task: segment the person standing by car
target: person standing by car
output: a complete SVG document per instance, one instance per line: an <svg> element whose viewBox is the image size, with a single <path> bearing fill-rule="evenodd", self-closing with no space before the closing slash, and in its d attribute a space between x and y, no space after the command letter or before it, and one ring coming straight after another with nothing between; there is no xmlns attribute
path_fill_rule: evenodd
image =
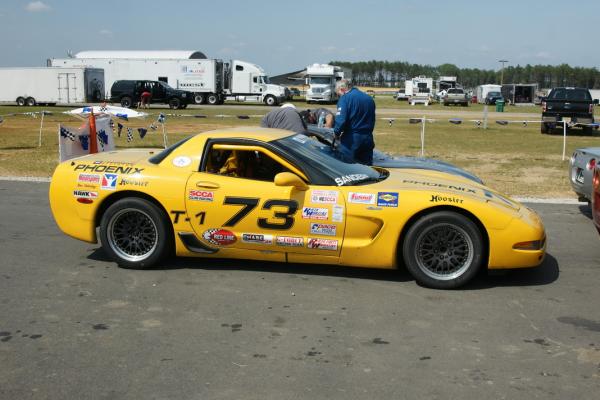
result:
<svg viewBox="0 0 600 400"><path fill-rule="evenodd" d="M271 111L264 116L261 122L261 127L283 129L295 132L304 132L307 127L294 105L290 103L285 103L281 107Z"/></svg>
<svg viewBox="0 0 600 400"><path fill-rule="evenodd" d="M140 107L143 108L149 108L149 106L151 99L152 95L147 86L145 86L141 94L140 103Z"/></svg>
<svg viewBox="0 0 600 400"><path fill-rule="evenodd" d="M337 139L340 139L342 145L348 148L356 161L368 165L372 165L374 143L373 134L375 122L375 102L369 95L351 86L348 81L343 79L336 83L336 92L340 97L337 104L337 112L335 116L334 132Z"/></svg>
<svg viewBox="0 0 600 400"><path fill-rule="evenodd" d="M317 108L319 109L311 110L309 109L300 113L306 123L311 124L317 124L319 128L333 128L335 123L335 117L333 113L329 110L325 108Z"/></svg>

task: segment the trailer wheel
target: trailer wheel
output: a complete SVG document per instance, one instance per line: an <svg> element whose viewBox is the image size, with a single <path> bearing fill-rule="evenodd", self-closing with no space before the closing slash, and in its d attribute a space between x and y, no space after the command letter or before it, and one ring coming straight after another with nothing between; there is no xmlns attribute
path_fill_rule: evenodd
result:
<svg viewBox="0 0 600 400"><path fill-rule="evenodd" d="M121 106L126 108L130 108L132 105L132 100L130 97L126 96L121 99Z"/></svg>
<svg viewBox="0 0 600 400"><path fill-rule="evenodd" d="M169 107L172 109L177 109L181 107L181 101L177 98L171 98L169 101Z"/></svg>
<svg viewBox="0 0 600 400"><path fill-rule="evenodd" d="M26 103L25 98L21 97L18 97L16 100L17 105L20 106L25 106Z"/></svg>
<svg viewBox="0 0 600 400"><path fill-rule="evenodd" d="M265 97L264 102L265 104L269 106L273 106L277 105L277 100L274 96L270 95L269 95Z"/></svg>
<svg viewBox="0 0 600 400"><path fill-rule="evenodd" d="M26 100L26 105L29 106L35 106L36 104L36 102L34 98L32 97L28 97Z"/></svg>
<svg viewBox="0 0 600 400"><path fill-rule="evenodd" d="M207 103L211 105L217 105L219 102L219 96L213 93L210 93L207 97Z"/></svg>
<svg viewBox="0 0 600 400"><path fill-rule="evenodd" d="M205 103L206 100L204 95L201 93L195 93L194 96L194 100L195 104L201 104Z"/></svg>

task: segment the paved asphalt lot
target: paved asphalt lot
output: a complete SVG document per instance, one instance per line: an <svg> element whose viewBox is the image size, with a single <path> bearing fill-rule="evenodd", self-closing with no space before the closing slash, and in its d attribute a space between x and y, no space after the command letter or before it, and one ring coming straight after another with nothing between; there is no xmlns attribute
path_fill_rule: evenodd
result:
<svg viewBox="0 0 600 400"><path fill-rule="evenodd" d="M0 182L0 399L460 399L598 399L600 388L600 249L598 236L589 219L589 208L578 205L531 205L541 213L549 235L549 254L541 268L495 276L483 275L465 289L457 291L439 291L421 288L403 271L383 271L231 261L172 260L164 270L136 271L121 269L106 259L99 246L76 241L60 233L51 218L47 197L48 183Z"/></svg>

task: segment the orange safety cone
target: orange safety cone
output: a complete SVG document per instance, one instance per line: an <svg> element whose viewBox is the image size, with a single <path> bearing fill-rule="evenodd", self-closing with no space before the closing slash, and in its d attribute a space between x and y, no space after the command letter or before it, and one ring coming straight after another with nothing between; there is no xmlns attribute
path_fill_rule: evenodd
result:
<svg viewBox="0 0 600 400"><path fill-rule="evenodd" d="M97 138L96 127L96 121L92 108L92 110L89 117L90 137L90 154L93 154L98 152Z"/></svg>

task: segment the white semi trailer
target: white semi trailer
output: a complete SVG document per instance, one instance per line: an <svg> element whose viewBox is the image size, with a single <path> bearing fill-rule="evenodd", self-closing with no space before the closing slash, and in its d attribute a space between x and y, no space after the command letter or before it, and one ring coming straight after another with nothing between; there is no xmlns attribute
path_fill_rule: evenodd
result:
<svg viewBox="0 0 600 400"><path fill-rule="evenodd" d="M405 81L405 93L407 97L409 104L413 105L418 104L423 104L428 105L432 101L433 79L423 76L419 76Z"/></svg>
<svg viewBox="0 0 600 400"><path fill-rule="evenodd" d="M263 102L269 105L277 105L286 98L286 90L283 86L269 84L267 76L261 66L238 60L231 60L228 64L218 59L194 58L201 52L181 51L83 51L70 58L48 60L48 65L64 67L83 66L101 68L105 70L106 98L110 98L110 89L116 80L155 80L164 82L175 88L192 92L195 104L219 104L226 100L248 102Z"/></svg>
<svg viewBox="0 0 600 400"><path fill-rule="evenodd" d="M78 68L28 67L18 68L0 68L0 102L7 102L16 103L20 106L33 106L39 104L55 105L59 104L76 104L102 101L104 93L104 73L103 69Z"/></svg>
<svg viewBox="0 0 600 400"><path fill-rule="evenodd" d="M350 80L352 77L350 69L332 65L324 64L314 64L307 66L306 73L307 76L306 81L308 88L306 92L306 100L308 103L317 102L331 103L337 101L338 97L335 90L336 82L342 79L346 79Z"/></svg>

